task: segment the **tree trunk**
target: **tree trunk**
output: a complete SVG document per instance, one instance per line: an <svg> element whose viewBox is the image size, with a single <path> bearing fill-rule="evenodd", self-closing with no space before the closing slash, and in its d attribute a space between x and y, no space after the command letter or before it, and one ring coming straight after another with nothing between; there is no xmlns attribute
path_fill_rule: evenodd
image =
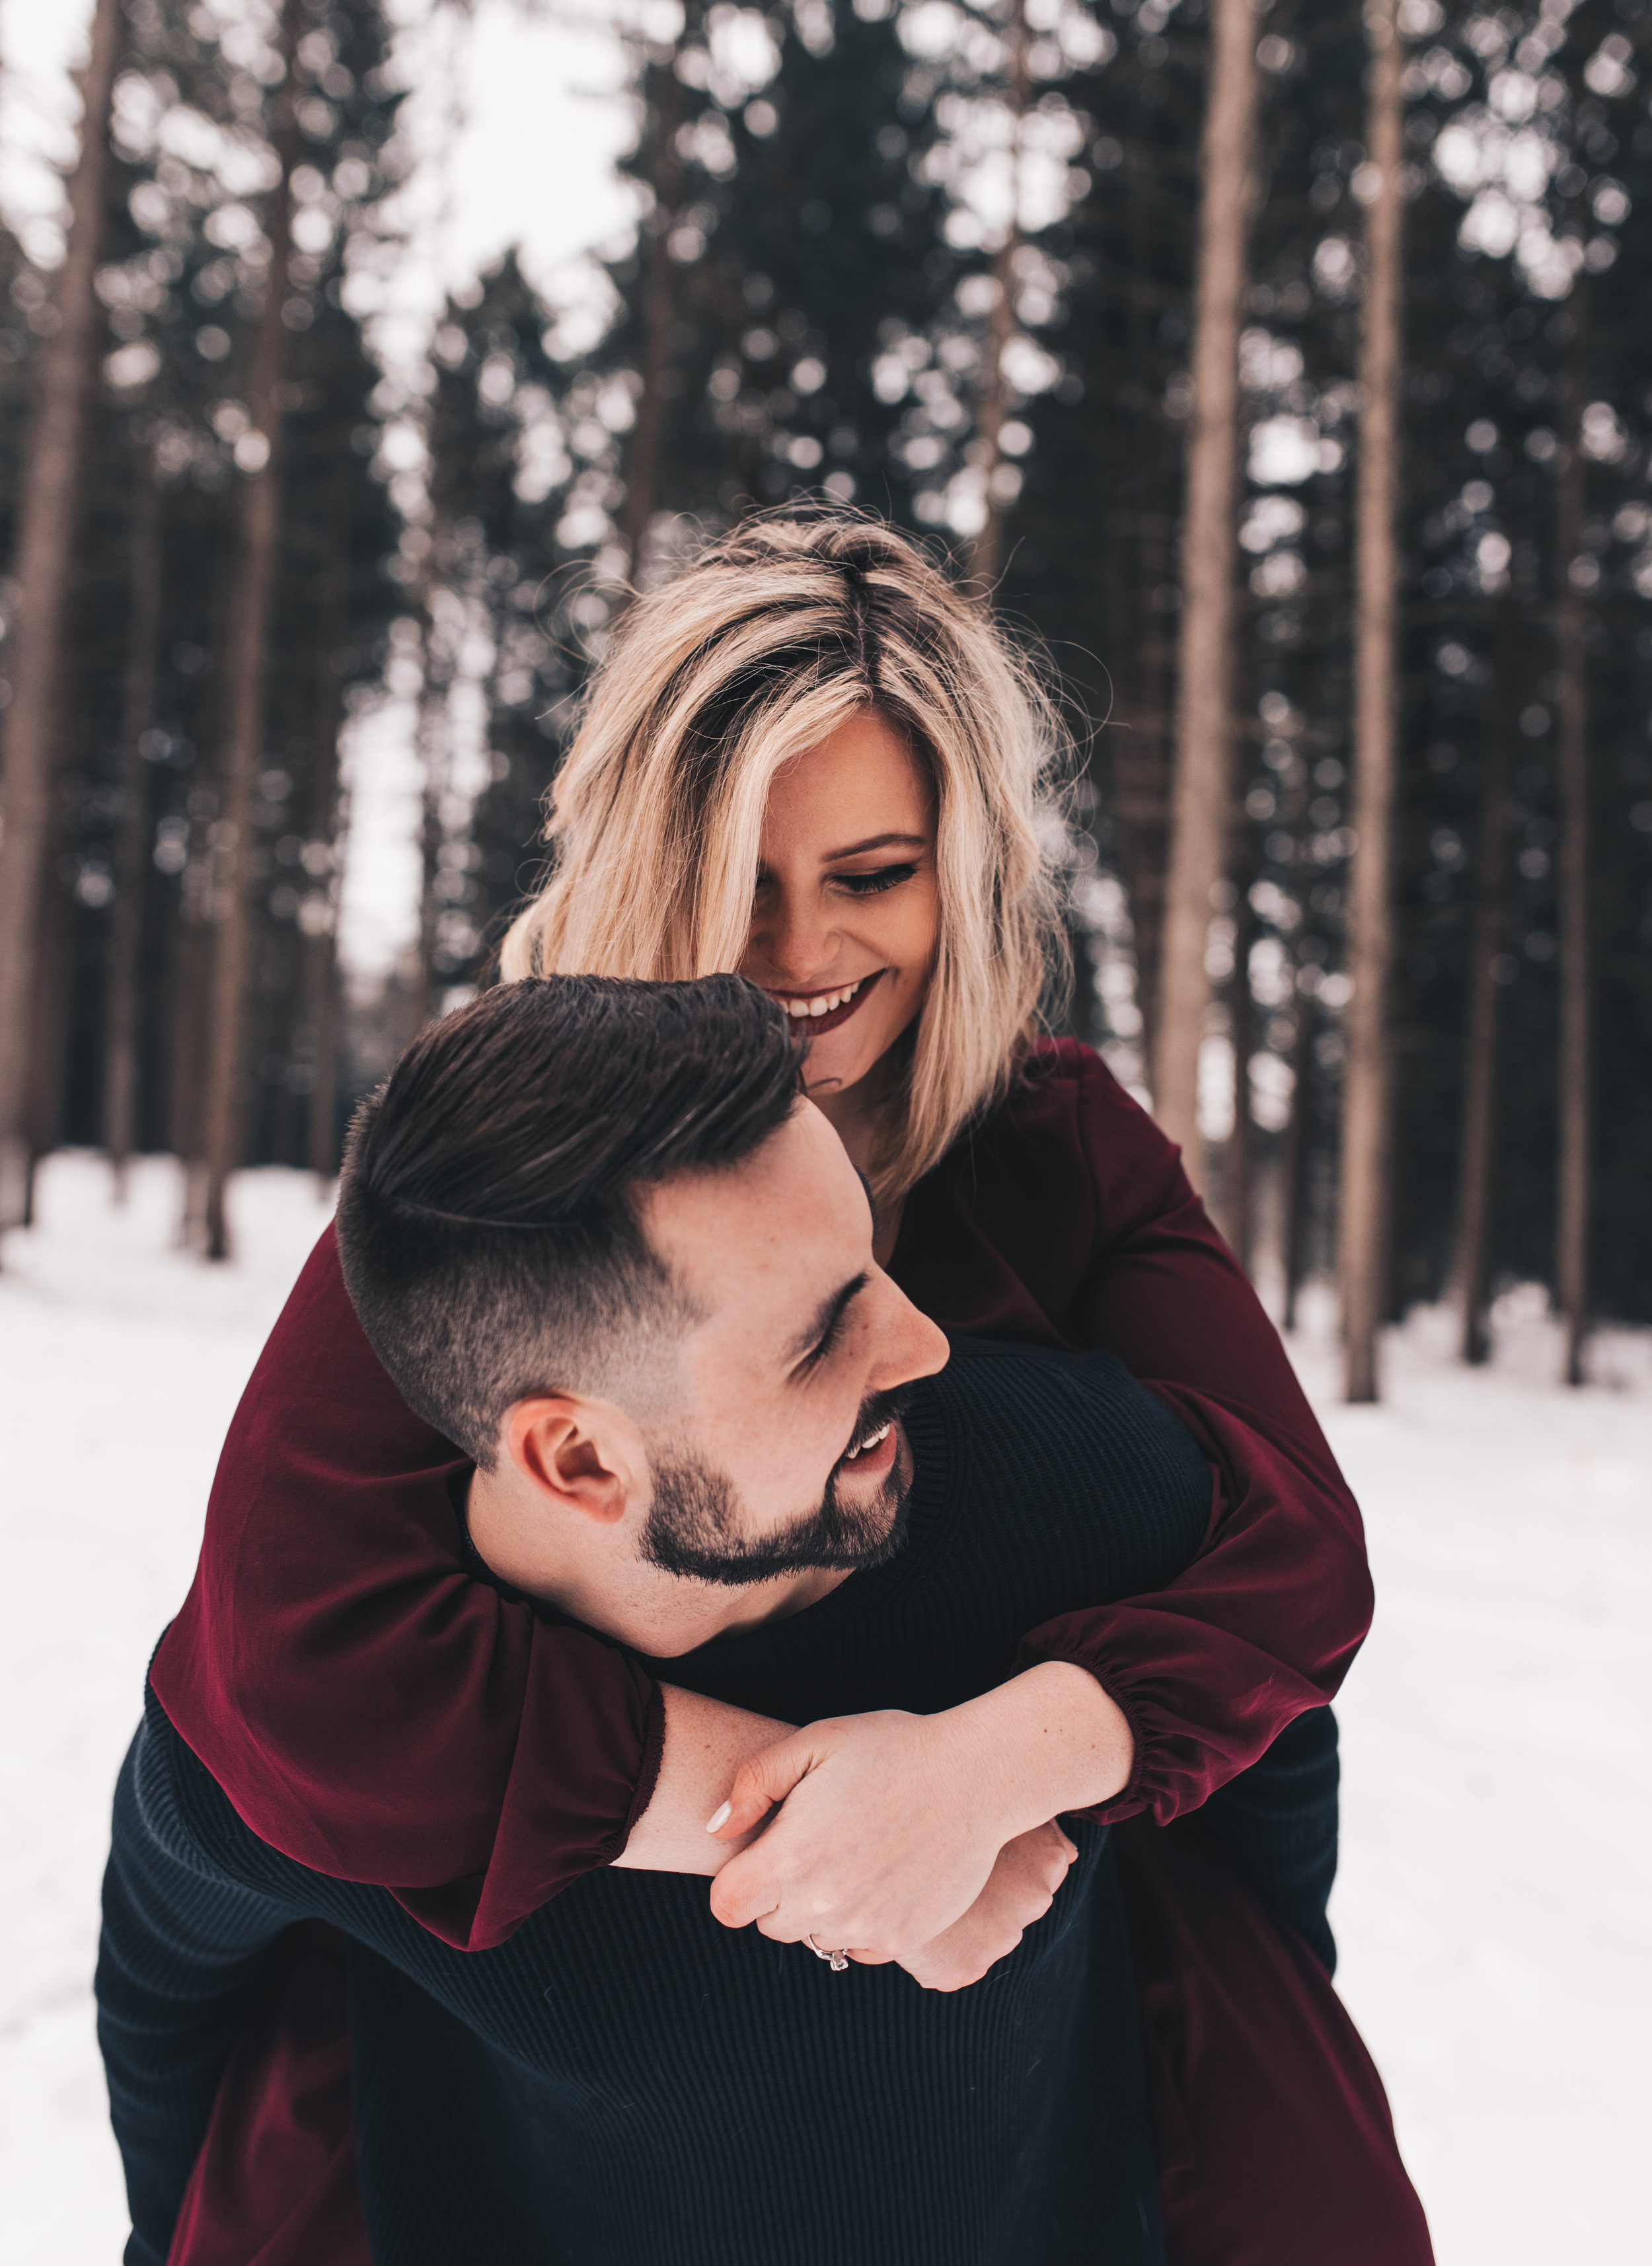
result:
<svg viewBox="0 0 1652 2266"><path fill-rule="evenodd" d="M1587 282L1580 278L1572 309L1574 325L1563 379L1563 449L1557 489L1556 543L1560 588L1554 621L1558 676L1560 825L1558 889L1561 996L1559 1076L1560 1147L1556 1291L1565 1333L1565 1379L1572 1386L1583 1384L1582 1353L1588 1307L1591 1129L1590 849L1590 810L1584 597L1575 571L1582 557L1586 467L1581 443L1581 423L1587 390L1588 318Z"/></svg>
<svg viewBox="0 0 1652 2266"><path fill-rule="evenodd" d="M644 222L643 347L640 393L625 463L625 499L621 527L630 583L634 588L644 566L647 532L657 506L669 384L675 372L675 335L677 316L677 267L669 247L682 201L684 169L676 135L687 120L686 89L676 70L677 61L699 32L704 0L685 0L683 24L669 62L656 66L658 94L650 128L654 208Z"/></svg>
<svg viewBox="0 0 1652 2266"><path fill-rule="evenodd" d="M1303 1280L1309 1193L1307 1136L1312 1058L1312 1001L1298 988L1293 1005L1294 1030L1291 1051L1292 1084L1290 1107L1281 1157L1280 1232L1280 1260L1283 1287L1283 1327L1289 1332L1296 1327L1297 1295Z"/></svg>
<svg viewBox="0 0 1652 2266"><path fill-rule="evenodd" d="M1502 947L1509 890L1509 807L1515 710L1516 627L1512 601L1504 600L1497 643L1495 684L1485 751L1470 978L1470 996L1456 1215L1457 1241L1453 1269L1461 1304L1460 1358L1468 1364L1484 1364L1491 1351L1487 1323L1491 1223L1496 1150L1496 1099L1500 1063L1502 987L1495 979L1494 964Z"/></svg>
<svg viewBox="0 0 1652 2266"><path fill-rule="evenodd" d="M340 740L345 719L343 687L338 656L347 634L349 610L350 486L343 456L331 496L330 536L318 610L318 732L306 823L307 837L335 848L340 836ZM304 934L301 1013L309 1035L311 1074L306 1129L307 1165L323 1183L330 1182L338 1166L336 1126L338 1053L337 886L329 884L333 919Z"/></svg>
<svg viewBox="0 0 1652 2266"><path fill-rule="evenodd" d="M138 1069L138 1019L144 905L147 890L151 769L142 744L153 722L161 604L162 556L159 479L151 446L144 435L138 441L138 481L129 535L129 606L121 735L120 800L106 1002L104 1113L105 1143L113 1167L115 1201L124 1202L128 1165L135 1140Z"/></svg>
<svg viewBox="0 0 1652 2266"><path fill-rule="evenodd" d="M238 1159L252 928L252 808L263 741L269 656L269 623L278 546L288 329L283 318L290 252L291 174L296 154L291 70L303 11L301 0L285 0L279 48L288 70L274 99L279 179L269 193L264 228L271 246L265 298L253 336L246 397L252 432L237 445L243 456L252 433L262 436L268 453L243 471L225 657L225 738L220 783L215 933L207 1027L207 1079L203 1107L204 1224L208 1257L217 1261L230 1255L224 1199L228 1176Z"/></svg>
<svg viewBox="0 0 1652 2266"><path fill-rule="evenodd" d="M186 1167L198 1166L201 1155L202 1078L208 975L207 917L202 905L190 900L205 895L209 872L208 854L204 850L190 860L194 870L185 874L175 931L171 986L173 1002L167 1121L169 1146Z"/></svg>
<svg viewBox="0 0 1652 2266"><path fill-rule="evenodd" d="M1339 1252L1348 1400L1365 1403L1378 1398L1377 1337L1382 1311L1390 1153L1391 1071L1387 1013L1393 940L1391 864L1395 774L1402 212L1402 54L1394 0L1370 0L1365 17L1371 45L1367 144L1377 187L1366 208L1366 258L1360 365L1361 387L1356 585L1354 852L1349 920L1349 969L1354 990L1346 1014L1339 1215Z"/></svg>
<svg viewBox="0 0 1652 2266"><path fill-rule="evenodd" d="M1129 903L1137 976L1137 1002L1144 1021L1140 1046L1144 1075L1150 1077L1158 1023L1169 819L1168 702L1171 653L1165 619L1152 608L1151 595L1167 580L1169 564L1163 525L1138 508L1135 515L1133 545L1127 545L1122 529L1104 543L1108 665L1113 680L1113 723L1108 736L1119 858Z"/></svg>
<svg viewBox="0 0 1652 2266"><path fill-rule="evenodd" d="M1205 965L1212 891L1221 872L1232 764L1231 705L1238 561L1239 340L1245 293L1248 224L1253 199L1257 101L1256 19L1252 0L1213 0L1205 125L1192 365L1194 399L1182 537L1181 607L1172 837L1152 1081L1155 1115L1178 1144L1195 1186L1204 1180L1204 1159L1197 1123L1198 1065L1210 997Z"/></svg>
<svg viewBox="0 0 1652 2266"><path fill-rule="evenodd" d="M1024 0L1014 0L1003 35L1005 49L1005 93L1012 121L1011 176L1012 210L1005 240L994 257L992 273L998 294L992 310L978 411L975 451L983 482L985 518L968 552L968 574L987 596L994 591L1005 565L1005 501L995 489L1005 460L1000 436L1008 417L1010 389L1004 360L1015 331L1016 257L1023 241L1020 224L1022 121L1029 101L1031 85Z"/></svg>
<svg viewBox="0 0 1652 2266"><path fill-rule="evenodd" d="M33 1225L35 1216L36 1178L39 1165L60 1143L67 1069L76 949L76 902L66 872L74 871L76 844L70 814L61 797L55 798L34 941L34 998L29 1047L24 1141L25 1182L21 1224Z"/></svg>
<svg viewBox="0 0 1652 2266"><path fill-rule="evenodd" d="M31 1035L35 1015L40 903L55 823L53 775L59 740L63 643L89 410L101 336L101 320L93 287L104 223L112 89L122 31L121 0L97 0L82 91L84 107L80 155L69 187L68 246L48 303L56 325L41 341L13 574L19 591L0 799L4 830L0 835L0 1230L16 1220L25 1197Z"/></svg>
<svg viewBox="0 0 1652 2266"><path fill-rule="evenodd" d="M452 727L450 704L454 674L450 637L438 628L434 604L435 587L427 583L420 610L421 676L415 732L422 793L420 910L415 1029L436 1015L439 979L435 961L443 901L439 895L441 847L445 837L444 804L450 770ZM446 546L433 540L432 560L443 557ZM443 523L438 512L433 536L440 533Z"/></svg>
<svg viewBox="0 0 1652 2266"><path fill-rule="evenodd" d="M1259 927L1247 894L1254 874L1242 808L1236 821L1231 869L1236 890L1234 910L1234 965L1229 990L1230 1020L1233 1059L1232 1097L1233 1122L1222 1163L1222 1227L1225 1239L1248 1276L1254 1272L1255 1191L1255 1128L1251 1102L1250 1063L1256 1043L1256 1014L1249 968L1250 954Z"/></svg>

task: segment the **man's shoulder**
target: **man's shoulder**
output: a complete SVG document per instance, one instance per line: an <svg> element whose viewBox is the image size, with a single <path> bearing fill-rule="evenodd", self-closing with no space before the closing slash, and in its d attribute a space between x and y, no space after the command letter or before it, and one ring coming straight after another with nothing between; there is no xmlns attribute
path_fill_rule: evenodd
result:
<svg viewBox="0 0 1652 2266"><path fill-rule="evenodd" d="M920 1387L907 1417L922 1494L915 1502L914 1535L933 1534L943 1554L932 1568L956 1612L966 1596L989 1616L1011 1608L1021 1614L1018 1634L1056 1614L1160 1589L1193 1562L1209 1527L1211 1475L1196 1444L1172 1412L1111 1354L956 1338L948 1367Z"/></svg>
<svg viewBox="0 0 1652 2266"><path fill-rule="evenodd" d="M1189 1509L1202 1521L1208 1510L1210 1474L1198 1445L1168 1407L1136 1379L1117 1356L1101 1349L1071 1349L954 1335L948 1365L923 1387L948 1436L954 1473L967 1487L1010 1485L1023 1503L1042 1488L1059 1498L1092 1495L1099 1480L1147 1487L1168 1506Z"/></svg>
<svg viewBox="0 0 1652 2266"><path fill-rule="evenodd" d="M149 1841L191 1872L281 1901L290 1900L303 1870L259 1839L238 1816L223 1789L173 1725L151 1683L146 1679L143 1717L132 1751L132 1787L135 1803L135 1824Z"/></svg>

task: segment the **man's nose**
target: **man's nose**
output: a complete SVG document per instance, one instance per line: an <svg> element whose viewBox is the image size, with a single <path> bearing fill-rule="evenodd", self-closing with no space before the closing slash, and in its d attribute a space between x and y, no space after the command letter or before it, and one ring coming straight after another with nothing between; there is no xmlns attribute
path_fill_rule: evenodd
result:
<svg viewBox="0 0 1652 2266"><path fill-rule="evenodd" d="M882 1280L888 1300L886 1311L880 1315L881 1334L874 1389L887 1390L938 1372L946 1366L951 1352L944 1332L908 1298L887 1276Z"/></svg>

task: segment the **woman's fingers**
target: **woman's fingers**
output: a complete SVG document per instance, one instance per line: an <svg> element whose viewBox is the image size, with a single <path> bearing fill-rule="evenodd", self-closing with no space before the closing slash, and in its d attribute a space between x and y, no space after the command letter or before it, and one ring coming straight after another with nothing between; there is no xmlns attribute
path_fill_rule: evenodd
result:
<svg viewBox="0 0 1652 2266"><path fill-rule="evenodd" d="M989 1880L1004 1844L1002 1788L994 1780L983 1786L973 1742L951 1714L933 1719L882 1711L810 1725L750 1758L739 1773L727 1804L709 1824L718 1835L763 1831L721 1868L710 1900L713 1915L731 1928L757 1923L775 1941L796 1941L811 1930L822 1944L861 1946L899 1957L931 1941L969 1910Z"/></svg>
<svg viewBox="0 0 1652 2266"><path fill-rule="evenodd" d="M813 1765L815 1751L806 1731L798 1733L746 1759L737 1771L727 1799L708 1822L707 1831L719 1839L733 1840L751 1831L775 1805L784 1801Z"/></svg>

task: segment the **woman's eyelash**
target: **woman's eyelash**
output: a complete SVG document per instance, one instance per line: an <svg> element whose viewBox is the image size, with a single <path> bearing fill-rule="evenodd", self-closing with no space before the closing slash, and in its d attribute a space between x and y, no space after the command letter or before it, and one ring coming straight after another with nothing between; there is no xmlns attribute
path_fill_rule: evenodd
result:
<svg viewBox="0 0 1652 2266"><path fill-rule="evenodd" d="M916 864L909 862L857 874L841 874L833 877L835 883L856 895L867 896L881 893L910 879L917 870Z"/></svg>

